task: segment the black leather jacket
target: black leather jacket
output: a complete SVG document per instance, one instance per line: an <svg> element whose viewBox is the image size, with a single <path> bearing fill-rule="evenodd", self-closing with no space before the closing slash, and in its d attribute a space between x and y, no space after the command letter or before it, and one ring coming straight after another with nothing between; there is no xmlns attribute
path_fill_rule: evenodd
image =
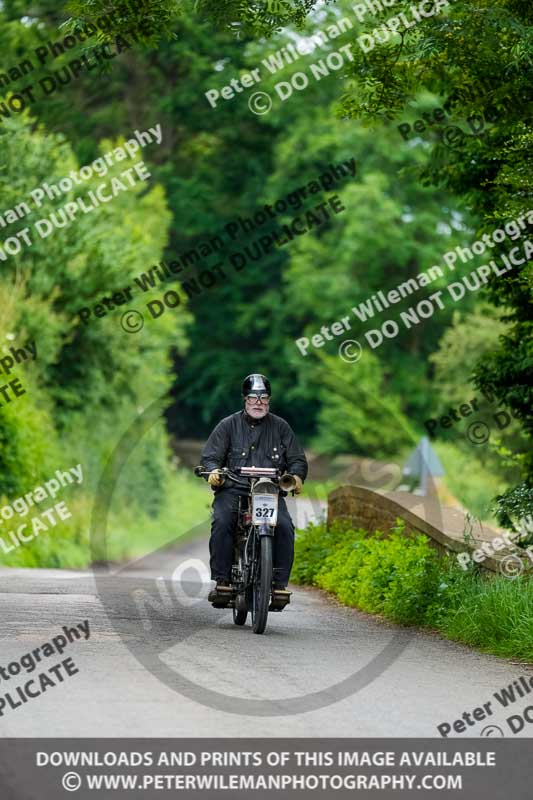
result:
<svg viewBox="0 0 533 800"><path fill-rule="evenodd" d="M207 470L226 467L232 470L242 466L273 467L297 475L304 481L308 471L307 459L290 426L285 420L269 412L263 419L253 419L243 410L225 418L214 428L205 445L202 454L202 463ZM224 485L229 485L229 480Z"/></svg>

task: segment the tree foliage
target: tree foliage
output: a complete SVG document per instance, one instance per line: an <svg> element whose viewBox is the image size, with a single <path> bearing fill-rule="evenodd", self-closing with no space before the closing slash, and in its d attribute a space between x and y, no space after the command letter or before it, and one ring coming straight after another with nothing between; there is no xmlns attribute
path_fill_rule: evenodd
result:
<svg viewBox="0 0 533 800"><path fill-rule="evenodd" d="M185 349L184 313L178 313L145 330L138 337L125 334L116 313L82 322L79 315L80 308L94 306L110 290L120 289L142 270L148 260L157 259L165 245L170 217L161 186L147 188L141 183L115 197L113 201L77 218L75 225L59 228L44 240L35 235L33 244L1 267L0 293L11 300L3 305L1 338L22 347L27 340L35 340L38 359L26 369L22 365L23 382L29 381L26 397L0 407L0 492L8 494L32 489L39 480L74 458L82 461L87 468L88 482L94 484L111 451L116 433L126 428L137 415L139 408L172 384L168 348ZM47 132L43 125L35 126L33 119L25 116L6 122L1 138L2 195L6 208L12 208L44 180L54 184L80 166L64 136ZM135 501L142 486L147 503L158 494L157 482L150 481L147 468L135 470L152 451L149 470L164 474L166 458L163 429L161 425L143 443L131 464L129 498ZM10 234L57 211L58 200L45 199L40 208L11 227ZM64 202L95 188L102 179L95 176L63 197ZM121 142L101 141L101 154ZM120 173L124 162L111 168L109 175Z"/></svg>
<svg viewBox="0 0 533 800"><path fill-rule="evenodd" d="M2 492L27 488L62 439L68 452L84 451L97 473L119 434L149 401L173 387L180 402L168 409L169 430L192 439L205 435L217 419L238 407L242 375L255 370L269 374L274 384L273 410L287 418L303 439L327 453L344 450L362 455L394 455L419 433L447 391L459 391L473 370L479 388L492 389L520 418L503 443L514 452L524 480L531 482L531 267L526 264L491 282L487 294L495 310L488 313L480 294L468 294L461 307L465 322L457 323L448 307L423 324L407 329L356 364L347 364L337 356L341 336L303 357L294 343L347 315L352 325L347 336L362 340L367 327L378 327L395 309L377 313L363 326L351 310L377 292L389 290L442 261L442 254L518 217L531 205L528 161L531 144L531 8L524 2L457 2L366 54L356 40L411 4L400 0L346 34L354 61L259 117L250 112L245 93L211 108L204 93L260 65L267 56L347 14L355 21L352 2L205 0L149 0L145 3L76 0L63 10L49 0L35 0L29 11L22 0L5 0L1 13L0 42L8 64L18 63L23 53L109 14L112 21L86 44L45 64L42 72L67 66L72 57L121 36L130 44L105 75L96 69L31 106L31 115L1 121L3 208L9 208L41 180L55 181L141 129L161 123L164 141L145 155L154 179L148 191L129 192L13 260L24 277L14 289L14 274L2 265L1 290L4 331L39 339L39 361L27 371L31 392L21 405L1 409ZM125 335L111 315L83 327L75 317L78 307L91 304L165 258L168 262L220 233L229 222L249 217L341 162L355 158L357 177L344 179L315 200L336 194L346 210L325 224L237 270L228 262L231 251L245 251L267 228L243 235L202 264L192 265L143 301L172 287L183 297L180 307L148 323L139 337ZM124 496L132 500L145 481L148 507L156 509L168 451L161 425L137 455L138 472L124 482ZM329 41L320 51L263 78L259 88L275 96L275 84L338 47ZM188 298L183 286L221 258L227 279ZM404 139L396 127L446 105L445 124L427 124L425 133ZM483 135L463 135L454 149L443 144L443 127L452 123L468 134L483 120ZM448 273L412 298L415 302L446 285ZM275 225L289 224L302 209L286 209ZM512 474L502 459L499 477Z"/></svg>
<svg viewBox="0 0 533 800"><path fill-rule="evenodd" d="M343 114L355 119L397 120L425 89L446 98L451 114L459 121L484 122L484 136L465 136L457 149L447 148L437 139L432 148L432 158L420 175L426 181L445 186L455 194L464 198L479 221L478 233L488 233L532 208L531 176L533 45L533 10L530 3L519 0L476 0L472 2L455 2L444 11L397 35L390 44L378 46L366 53L354 42L353 83L343 97ZM519 456L526 482L533 482L533 344L531 319L533 280L532 264L527 262L502 277L492 277L488 291L492 302L506 309L505 319L510 323L509 331L500 339L499 345L485 355L473 372L478 388L495 391L512 411L519 415L527 444ZM390 13L388 8L370 20L367 29L386 21ZM394 13L399 12L407 3L394 5Z"/></svg>

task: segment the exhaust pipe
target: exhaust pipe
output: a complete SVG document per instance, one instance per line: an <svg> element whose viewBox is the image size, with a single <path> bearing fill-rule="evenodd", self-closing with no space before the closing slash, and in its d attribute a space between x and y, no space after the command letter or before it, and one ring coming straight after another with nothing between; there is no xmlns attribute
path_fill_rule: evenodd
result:
<svg viewBox="0 0 533 800"><path fill-rule="evenodd" d="M297 486L295 478L292 474L287 473L280 477L279 483L279 487L284 491L289 492L294 490Z"/></svg>

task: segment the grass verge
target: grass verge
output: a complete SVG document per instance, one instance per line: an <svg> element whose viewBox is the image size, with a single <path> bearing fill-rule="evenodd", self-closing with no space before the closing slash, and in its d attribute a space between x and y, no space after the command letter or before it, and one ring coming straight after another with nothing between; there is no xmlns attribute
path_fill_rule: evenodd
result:
<svg viewBox="0 0 533 800"><path fill-rule="evenodd" d="M334 594L343 603L406 625L415 625L435 630L445 637L499 656L533 662L533 582L525 576L512 580L472 570L463 571L450 556L440 557L423 534L407 533L399 520L397 526L386 538L379 530L372 537L362 530L356 531L338 522L328 531L324 524L310 526L296 533L295 562L291 576L293 583L314 585Z"/></svg>
<svg viewBox="0 0 533 800"><path fill-rule="evenodd" d="M22 521L28 522L30 515L9 524L3 523L0 533L11 552L0 552L0 562L1 566L18 567L79 569L87 568L93 560L126 561L143 556L187 534L197 526L209 520L209 511L212 500L211 492L204 483L185 471L174 471L165 476L161 494L163 501L156 509L144 509L141 497L137 504L129 506L120 502L120 491L111 507L108 519L105 546L93 553L89 534L95 497L89 493L77 493L69 487L59 499L65 500L71 517L54 525L50 525L31 541L16 547L8 534L8 529L16 530ZM43 503L39 511L53 503ZM32 524L28 524L27 534Z"/></svg>

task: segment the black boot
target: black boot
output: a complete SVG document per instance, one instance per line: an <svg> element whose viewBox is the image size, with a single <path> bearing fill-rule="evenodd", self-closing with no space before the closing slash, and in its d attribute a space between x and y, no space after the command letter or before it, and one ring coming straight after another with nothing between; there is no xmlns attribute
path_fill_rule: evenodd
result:
<svg viewBox="0 0 533 800"><path fill-rule="evenodd" d="M208 601L212 603L215 608L225 608L232 597L232 589L230 583L224 580L218 580L214 588L210 592L208 596Z"/></svg>
<svg viewBox="0 0 533 800"><path fill-rule="evenodd" d="M286 605L290 603L290 597L292 593L286 589L286 588L281 582L273 582L272 589L272 598L269 607L269 611L280 611L284 609Z"/></svg>

